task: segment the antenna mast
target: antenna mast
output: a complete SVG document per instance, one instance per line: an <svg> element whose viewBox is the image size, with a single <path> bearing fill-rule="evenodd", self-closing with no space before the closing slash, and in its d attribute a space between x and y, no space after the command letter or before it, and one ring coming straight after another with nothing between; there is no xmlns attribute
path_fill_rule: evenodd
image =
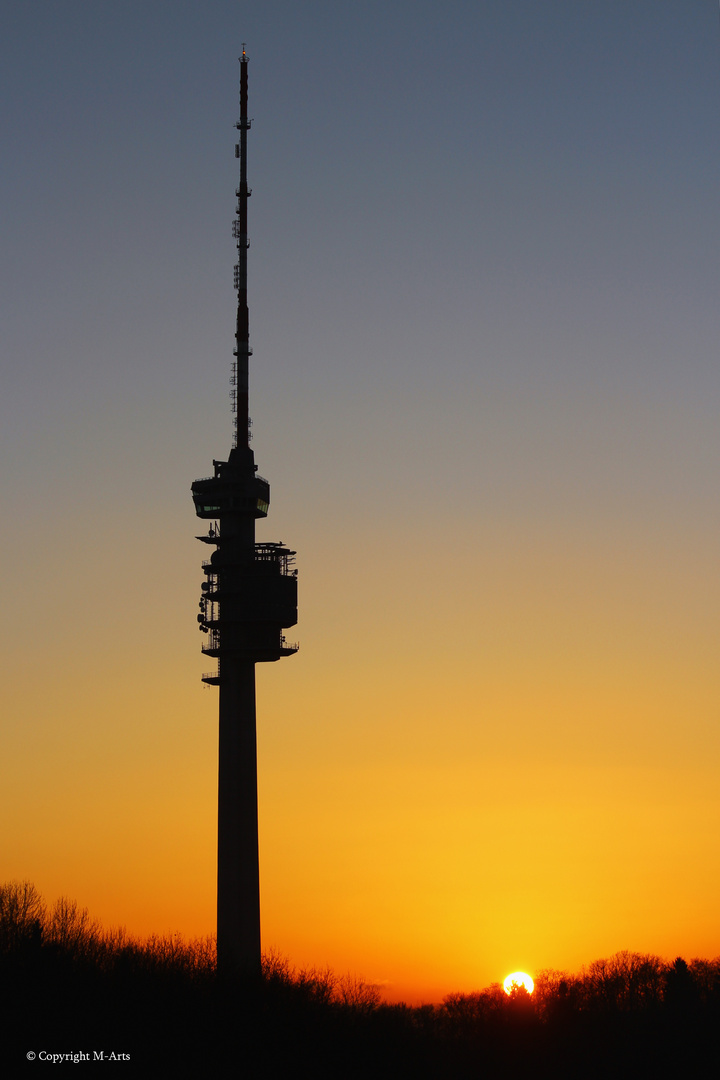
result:
<svg viewBox="0 0 720 1080"><path fill-rule="evenodd" d="M249 445L250 423L248 405L248 377L249 357L252 352L249 343L249 317L247 295L247 251L249 244L247 233L247 201L251 194L247 181L247 133L252 123L248 116L248 57L243 43L240 61L241 68L240 85L240 117L235 126L240 132L240 140L236 147L236 155L240 160L240 178L236 193L237 199L236 220L233 224L233 234L237 242L237 262L234 268L234 283L238 296L235 357L231 379L234 420L234 447Z"/></svg>

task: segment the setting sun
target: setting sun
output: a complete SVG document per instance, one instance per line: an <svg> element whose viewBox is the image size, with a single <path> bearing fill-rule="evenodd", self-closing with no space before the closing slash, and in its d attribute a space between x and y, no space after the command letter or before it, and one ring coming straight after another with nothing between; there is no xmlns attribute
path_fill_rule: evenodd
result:
<svg viewBox="0 0 720 1080"><path fill-rule="evenodd" d="M508 975L505 979L503 985L506 994L511 994L513 988L523 987L531 995L534 989L534 980L527 974L519 971Z"/></svg>

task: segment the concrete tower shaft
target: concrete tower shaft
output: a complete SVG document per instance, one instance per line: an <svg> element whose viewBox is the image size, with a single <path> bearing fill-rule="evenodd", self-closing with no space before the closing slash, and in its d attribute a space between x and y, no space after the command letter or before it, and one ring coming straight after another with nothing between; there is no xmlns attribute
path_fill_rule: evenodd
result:
<svg viewBox="0 0 720 1080"><path fill-rule="evenodd" d="M255 520L267 516L270 500L269 483L258 475L248 437L248 360L250 355L247 292L247 132L251 126L247 113L247 55L243 44L240 85L240 141L235 150L240 162L237 210L233 230L239 252L234 276L238 296L235 359L232 376L235 434L227 461L213 461L214 475L192 483L192 496L198 517L212 521L208 533L197 538L216 549L203 564L204 575L198 617L199 628L206 636L202 652L218 659L218 669L202 676L206 683L219 686L218 851L218 965L227 971L258 975L261 961L259 887L255 674L255 663L277 660L296 651L298 646L286 642L283 630L297 623L297 572L293 567L295 552L280 543L255 543Z"/></svg>

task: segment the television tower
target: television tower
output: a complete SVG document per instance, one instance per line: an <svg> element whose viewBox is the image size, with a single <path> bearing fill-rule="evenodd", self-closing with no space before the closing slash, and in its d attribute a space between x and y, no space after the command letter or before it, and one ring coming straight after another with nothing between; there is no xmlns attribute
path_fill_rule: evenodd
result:
<svg viewBox="0 0 720 1080"><path fill-rule="evenodd" d="M297 645L285 642L283 630L297 623L297 571L292 569L295 553L281 543L255 543L255 520L267 516L270 498L268 481L258 474L250 444L248 397L249 324L247 298L247 205L251 192L247 183L247 133L251 125L247 110L248 60L244 45L240 62L240 118L236 125L240 135L234 152L241 162L236 214L232 232L237 242L238 259L233 272L238 297L235 358L231 378L231 395L234 418L234 439L227 461L213 461L214 475L192 483L192 495L198 517L212 521L207 534L197 538L216 549L205 563L198 623L207 638L202 651L218 660L218 670L202 676L204 683L219 686L217 950L219 970L252 975L261 971L259 883L255 663L273 661L297 651Z"/></svg>

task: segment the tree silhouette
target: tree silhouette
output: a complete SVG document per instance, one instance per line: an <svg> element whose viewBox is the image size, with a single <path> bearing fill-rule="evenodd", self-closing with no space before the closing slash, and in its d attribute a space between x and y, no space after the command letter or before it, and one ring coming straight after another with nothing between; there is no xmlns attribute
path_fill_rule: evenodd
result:
<svg viewBox="0 0 720 1080"><path fill-rule="evenodd" d="M43 899L36 887L31 882L14 880L0 885L0 953L9 953L19 948L39 944L47 918L46 909Z"/></svg>
<svg viewBox="0 0 720 1080"><path fill-rule="evenodd" d="M377 987L351 975L338 977L328 968L295 968L277 952L264 956L262 979L249 985L217 977L215 939L185 940L178 934L136 939L122 929L103 930L86 909L63 897L49 909L29 881L0 884L0 1012L5 1022L5 1043L16 1037L18 1061L32 1046L123 1042L125 1048L152 1068L198 1076L233 1069L251 1077L286 1077L310 1070L314 1077L411 1077L415 1080L525 1076L606 1080L649 1075L690 1075L702 1067L711 1074L720 1071L717 1032L720 1028L720 959L665 962L656 956L626 951L592 962L578 974L549 970L538 973L533 994L518 986L508 995L498 983L472 993L448 995L441 1005L408 1006L383 1004Z"/></svg>

